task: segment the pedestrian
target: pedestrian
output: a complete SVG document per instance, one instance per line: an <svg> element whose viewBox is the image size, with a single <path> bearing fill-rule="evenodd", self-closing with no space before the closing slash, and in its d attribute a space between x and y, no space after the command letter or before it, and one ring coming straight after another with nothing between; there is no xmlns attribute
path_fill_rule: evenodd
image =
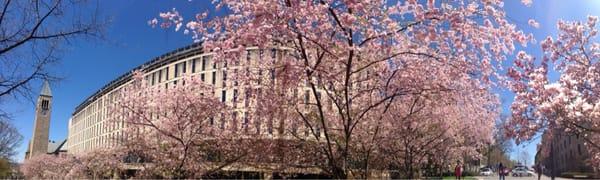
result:
<svg viewBox="0 0 600 180"><path fill-rule="evenodd" d="M543 166L541 164L537 164L536 167L536 171L538 175L538 180L541 180L541 176L543 173Z"/></svg>
<svg viewBox="0 0 600 180"><path fill-rule="evenodd" d="M499 163L498 167L499 177L500 180L505 180L505 176L504 171L505 168L502 163Z"/></svg>
<svg viewBox="0 0 600 180"><path fill-rule="evenodd" d="M461 163L460 159L459 161L458 159L457 164L455 168L455 175L456 179L461 179L463 169Z"/></svg>

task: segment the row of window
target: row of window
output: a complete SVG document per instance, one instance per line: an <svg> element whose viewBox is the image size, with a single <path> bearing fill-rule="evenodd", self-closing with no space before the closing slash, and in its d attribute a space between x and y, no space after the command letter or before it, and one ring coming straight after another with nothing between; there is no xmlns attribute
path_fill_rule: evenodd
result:
<svg viewBox="0 0 600 180"><path fill-rule="evenodd" d="M161 83L164 77L165 80L169 80L169 67L171 66L166 66L165 68L157 71L147 76L146 78L153 86L157 83ZM211 63L211 56L201 56L203 57L192 59L189 63L191 67L191 73L196 73L198 64L200 64L200 71L206 71L207 64ZM188 61L184 61L174 65L174 78L180 77L183 74L187 73ZM276 59L277 49L271 49L271 58ZM247 55L246 57L247 61L251 61L251 50L247 50ZM259 59L262 59L264 53L264 49L259 49ZM212 62L212 70L216 70L218 65L214 62ZM213 78L212 83L215 84L215 72L211 72L213 73ZM223 71L223 79L226 80L226 71ZM227 68L227 62L223 62L223 68ZM273 69L271 73L274 74L274 70ZM202 80L204 75L202 73Z"/></svg>
<svg viewBox="0 0 600 180"><path fill-rule="evenodd" d="M98 102L92 104L81 112L74 116L70 133L74 133L73 136L78 136L73 138L74 140L85 141L93 134L98 137L97 131L102 131L96 127L91 125L97 123L107 118L106 115L104 104L111 104L118 94L111 93L106 96L109 96L111 103L103 102L107 97L99 99ZM208 64L212 64L212 70L217 70L217 64L213 62L211 63L211 56L203 56L203 57L181 62L174 65L174 73L170 75L170 65L165 67L146 76L146 80L153 85L169 80L170 76L176 78L181 76L189 72L194 73L208 70ZM258 52L257 55L259 59L263 58L265 49L256 51L252 50L247 50L247 54L246 58L249 63L253 52ZM222 70L222 85L225 86L228 79L228 75L226 70ZM211 82L215 86L217 82L217 71L212 71ZM233 95L232 102L238 102L238 90L233 90ZM221 101L225 102L227 99L227 92L222 90ZM271 58L275 59L277 55L277 49L271 49ZM201 73L200 77L202 81L205 81L205 73ZM274 79L274 70L270 71L272 79ZM223 67L227 68L227 63L223 63ZM238 81L234 81L234 86L238 85ZM83 124L79 123L80 120L85 120ZM233 73L237 73L237 69L235 69ZM246 101L246 108L249 101ZM262 70L258 73L262 75ZM172 82L176 84L177 80Z"/></svg>
<svg viewBox="0 0 600 180"><path fill-rule="evenodd" d="M90 126L89 126L82 130L81 130L77 128L81 128L81 126L74 127L72 126L70 130L71 134L69 139L74 143L84 141L90 138L96 137L110 132L113 132L120 129L124 127L124 122L114 123L104 121Z"/></svg>
<svg viewBox="0 0 600 180"><path fill-rule="evenodd" d="M92 150L98 147L103 147L115 145L119 144L123 142L125 138L124 136L126 136L120 131L118 131L113 133L92 138L83 142L75 142L71 141L67 143L75 143L69 145L69 151L73 153L81 152L84 151L88 150Z"/></svg>
<svg viewBox="0 0 600 180"><path fill-rule="evenodd" d="M234 111L232 114L232 119L229 125L234 131L240 130L245 133L249 133L251 131L255 131L252 133L262 134L263 127L266 128L266 133L273 136L275 126L274 125L274 119L265 119L261 122L252 122L253 118L250 114ZM301 123L293 123L291 129L291 134L301 135L297 133L301 133L305 136L309 136L311 133L306 125L304 129L300 129ZM218 122L216 122L214 117L209 119L209 125L213 126L217 124L220 129L225 129L227 123L224 118L225 114L221 114ZM314 133L320 136L323 136L320 126L315 124L313 127ZM238 128L238 121L239 115L237 114L242 114L241 121L242 119L241 125L241 129ZM253 123L254 127L249 126ZM298 121L301 122L301 120Z"/></svg>

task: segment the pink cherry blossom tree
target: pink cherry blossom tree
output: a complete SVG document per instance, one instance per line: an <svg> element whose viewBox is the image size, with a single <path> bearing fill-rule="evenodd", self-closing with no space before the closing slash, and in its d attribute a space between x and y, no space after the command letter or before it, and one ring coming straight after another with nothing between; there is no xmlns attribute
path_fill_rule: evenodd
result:
<svg viewBox="0 0 600 180"><path fill-rule="evenodd" d="M485 89L481 89L472 83L455 83L459 81L472 81L468 79L458 80L447 86L452 88L433 91L424 90L413 95L400 97L390 107L384 117L382 149L384 155L389 157L389 162L393 167L397 167L406 176L403 178L419 178L421 168L427 165L440 168L467 157L474 159L482 158L480 151L488 144L492 143L492 134L494 130L494 123L498 116L498 98ZM445 83L434 80L428 80L417 84L427 87L429 83Z"/></svg>
<svg viewBox="0 0 600 180"><path fill-rule="evenodd" d="M559 32L557 38L548 37L540 43L544 56L538 61L532 56L524 52L518 54L513 68L509 69L509 74L514 81L511 85L512 90L517 94L511 108L513 116L509 125L510 135L516 137L518 141L528 140L542 130L547 129L548 134L562 133L566 135L572 135L583 139L591 156L591 163L593 167L600 167L600 85L597 84L600 80L600 44L596 43L598 30L596 29L597 17L589 16L586 22L572 22L558 21L558 28ZM560 74L559 80L552 80L551 70Z"/></svg>
<svg viewBox="0 0 600 180"><path fill-rule="evenodd" d="M228 9L228 15L207 19L209 12L202 12L186 23L176 9L160 14L161 20L153 19L148 23L166 28L174 26L176 31L182 30L198 41L202 41L205 49L215 52L215 60L232 64L240 63L248 68L232 76L252 83L245 86L253 100L249 112L255 115L254 124L265 124L271 136L287 137L291 136L302 141L309 140L319 142L315 148L323 154L327 163L320 167L324 172L337 178L346 178L352 169L363 168L352 165L355 159L373 151L372 147L358 154L353 152L359 142L375 143L369 136L360 135L378 129L369 127L376 123L378 113L389 111L390 104L406 96L425 91L460 90L465 87L447 82L464 79L461 83L471 83L483 90L493 85L492 81L504 78L498 72L502 63L518 44L525 45L533 38L523 33L507 20L503 7L504 3L499 0L438 2L431 0L420 2L413 0L394 3L386 1L318 0L305 1L273 0L253 2L237 0L216 1L216 7ZM433 83L416 90L412 87L417 83L433 80L444 83ZM258 63L241 61L249 54L258 57ZM261 49L257 55L245 49L256 45Z"/></svg>
<svg viewBox="0 0 600 180"><path fill-rule="evenodd" d="M41 155L35 156L29 159L25 160L20 169L26 178L37 179L61 179L66 177L69 178L84 178L75 167L77 165L77 161L76 157L68 155L63 155L59 156L49 155Z"/></svg>
<svg viewBox="0 0 600 180"><path fill-rule="evenodd" d="M86 154L74 155L69 154L51 155L41 155L26 159L20 169L26 178L39 179L79 179L102 178L117 178L122 177L122 173L124 170L122 162L123 157L121 149L109 149L107 150L97 150Z"/></svg>
<svg viewBox="0 0 600 180"><path fill-rule="evenodd" d="M120 178L125 170L125 166L123 164L123 160L125 156L123 149L119 148L111 148L109 149L101 149L88 152L84 154L76 155L76 164L72 168L72 178L88 178L92 179L105 178Z"/></svg>
<svg viewBox="0 0 600 180"><path fill-rule="evenodd" d="M313 141L316 149L326 161L318 166L326 173L336 178L346 178L356 169L363 169L368 166L356 166L356 160L374 151L369 145L359 148L358 144L373 144L377 142L372 135L377 130L380 113L388 113L390 105L407 96L429 91L463 90L465 82L484 90L494 85L493 81L504 78L497 73L502 63L518 44L526 45L533 37L523 33L507 20L503 7L504 3L498 0L438 2L431 0L420 2L413 0L404 2L337 0L315 0L305 1L273 0L257 1L223 0L215 2L217 7L227 9L228 15L207 19L209 12L201 12L191 20L186 22L176 9L160 14L160 20L154 19L148 23L166 28L174 26L176 31L183 29L184 33L191 34L195 41L202 41L205 50L214 52L217 61L246 66L232 76L248 83L240 86L246 88L252 102L248 112L256 116L251 121L257 131L266 126L267 136L283 138L292 137L301 141ZM480 132L474 132L474 137L489 135L487 127ZM473 119L461 119L461 124L470 128ZM241 60L248 55L258 57L257 62ZM415 88L420 82L435 82ZM260 49L255 52L246 48L256 46ZM407 124L398 123L399 128L405 128Z"/></svg>
<svg viewBox="0 0 600 180"><path fill-rule="evenodd" d="M243 147L243 141L234 140L236 132L232 130L233 123L225 123L230 121L232 109L212 95L214 91L213 87L194 77L188 76L178 80L179 85L173 85L166 89L162 86L152 86L145 81L142 72L136 71L133 75L133 82L125 87L120 93L120 100L114 105L115 113L114 123L123 123L125 139L122 143L131 156L136 156L140 161L143 169L137 176L148 178L164 177L169 178L198 178L206 173L223 167L227 164L234 162L245 155L245 151L238 151L232 146ZM218 161L209 159L219 157Z"/></svg>

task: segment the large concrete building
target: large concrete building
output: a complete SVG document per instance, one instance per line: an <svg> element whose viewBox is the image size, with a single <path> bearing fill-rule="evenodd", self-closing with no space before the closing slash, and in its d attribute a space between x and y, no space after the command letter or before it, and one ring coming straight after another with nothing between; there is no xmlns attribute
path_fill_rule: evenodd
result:
<svg viewBox="0 0 600 180"><path fill-rule="evenodd" d="M116 103L124 87L133 81L132 72L137 71L142 72L147 83L153 87L168 88L175 86L184 75L192 75L207 83L211 84L214 88L214 96L235 109L233 113L234 119L246 121L248 117L243 108L248 106L248 100L241 83L230 76L242 68L248 72L247 66L257 66L269 59L274 62L282 57L286 56L287 51L283 47L262 49L255 47L249 47L239 61L244 62L229 64L222 62L213 61L214 52L204 52L200 44L192 44L155 58L108 83L76 107L69 121L67 142L66 146L69 154L83 154L99 149L106 149L120 144L127 138L123 131L126 124L114 115L111 105ZM258 173L264 175L259 177L267 178L273 176L269 170L275 168L269 167L258 169L241 165L233 168L224 168L225 171L240 171ZM267 137L284 137L264 122L257 132ZM313 168L304 168L300 170L287 170L293 173L300 172L304 174L320 174L320 170ZM310 99L310 94L307 89L299 91L304 93L303 98ZM258 73L267 76L272 75L271 80L274 80L274 71L270 73Z"/></svg>
<svg viewBox="0 0 600 180"><path fill-rule="evenodd" d="M185 83L181 79L186 76L195 76L205 83L212 85L215 97L234 109L231 118L234 125L236 121L244 122L242 126L247 132L249 128L254 128L251 137L266 137L284 141L293 140L293 136L276 127L281 123L276 119L270 119L265 123L249 123L253 120L246 112L246 108L254 106L249 93L245 92L245 84L232 77L239 72L257 71L257 76L263 78L258 80L258 84L268 81L272 83L276 81L274 68L262 69L266 66L270 66L284 57L289 56L289 52L286 47L270 47L266 48L248 47L238 60L229 63L214 60L214 53L203 51L201 44L196 43L165 54L155 58L110 82L90 96L76 107L68 124L68 135L66 143L66 148L69 154L79 154L88 153L98 149L104 149L117 146L127 138L123 131L127 124L115 116L111 107L119 101L120 94L127 85L133 83L133 72L142 72L146 83L152 87L168 89L180 83ZM231 172L258 173L264 178L273 177L273 168L284 173L300 175L297 177L322 177L322 170L312 167L280 169L277 164L267 163L258 167L249 167L242 163L222 169ZM309 87L301 87L291 92L297 99L307 103L315 98L310 95ZM306 139L316 139L314 134L309 134L309 128L301 125L291 131L305 132L301 136L310 136ZM388 177L387 172L372 170L371 177ZM324 136L324 133L317 128L316 136ZM329 101L328 107L333 108L333 102ZM218 123L221 127L230 125L222 125L229 122Z"/></svg>
<svg viewBox="0 0 600 180"><path fill-rule="evenodd" d="M203 82L213 84L215 88L214 95L223 102L230 103L238 103L242 101L237 99L244 93L242 88L236 88L232 83L238 83L231 80L227 81L227 73L241 67L240 65L232 64L228 66L226 63L215 63L212 58L214 53L208 52L203 52L201 44L192 44L192 45L175 50L154 59L134 69L143 72L147 82L153 86L168 88L174 86L183 75L193 75L199 77ZM125 138L122 130L126 123L114 123L116 119L111 112L110 105L116 102L121 89L132 81L132 73L126 73L104 86L77 106L69 122L68 130L69 128L67 147L69 153L75 154L92 151L98 148L110 147L121 142ZM277 50L273 48L265 49L251 48L247 48L247 52L242 59L245 62L253 62L257 63L259 59L274 58L281 56L285 51ZM242 109L238 118L245 118L244 113ZM263 131L266 133L273 133L273 131Z"/></svg>

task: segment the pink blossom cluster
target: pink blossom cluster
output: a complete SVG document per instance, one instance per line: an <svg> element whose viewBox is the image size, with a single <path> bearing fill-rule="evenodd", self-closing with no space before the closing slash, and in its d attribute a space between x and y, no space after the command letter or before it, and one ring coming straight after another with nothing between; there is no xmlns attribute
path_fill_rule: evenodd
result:
<svg viewBox="0 0 600 180"><path fill-rule="evenodd" d="M67 154L53 155L39 155L25 160L20 170L21 170L26 178L35 179L85 179L108 178L117 178L122 176L122 174L125 170L121 161L123 157L120 149L116 148L115 149L105 150L99 150L80 155L71 155Z"/></svg>
<svg viewBox="0 0 600 180"><path fill-rule="evenodd" d="M459 89L447 91L427 91L407 97L400 98L398 102L393 104L385 119L385 126L381 141L383 154L392 158L389 163L399 167L403 167L406 174L410 173L409 169L414 169L431 164L445 167L465 158L470 159L481 159L480 151L493 142L491 138L494 131L494 120L498 117L497 98L484 89L475 88L466 86ZM406 164L411 164L407 168Z"/></svg>
<svg viewBox="0 0 600 180"><path fill-rule="evenodd" d="M529 19L528 22L529 25L535 28L539 28L540 24L536 21L533 19Z"/></svg>
<svg viewBox="0 0 600 180"><path fill-rule="evenodd" d="M600 56L599 45L593 40L597 38L596 22L598 18L594 16L589 16L586 22L570 22L558 21L559 34L557 38L548 37L540 43L544 53L542 59L536 62L531 56L524 53L519 53L515 61L515 66L509 71L509 75L512 79L511 89L517 94L511 108L513 116L511 122L508 126L511 135L517 137L517 142L530 139L538 132L544 129L550 134L568 135L582 137L591 156L591 162L594 167L600 167L598 159L600 155L600 149L598 138L600 138L600 86L597 82L600 82L599 60ZM550 81L549 67L560 74L559 80Z"/></svg>
<svg viewBox="0 0 600 180"><path fill-rule="evenodd" d="M126 127L122 130L126 138L121 143L126 147L125 151L130 152L150 163L143 164L145 169L137 175L140 177L147 178L163 177L168 178L199 177L205 171L203 162L207 152L201 149L211 145L215 145L213 139L227 139L230 132L229 123L225 129L225 122L231 116L227 107L216 98L211 87L197 78L188 76L179 80L180 85L173 85L167 89L162 86L151 86L143 77L143 72L137 71L133 73L133 81L120 92L121 98L113 106L115 114L114 123L124 123Z"/></svg>
<svg viewBox="0 0 600 180"><path fill-rule="evenodd" d="M250 103L245 112L252 116L252 130L268 130L266 137L307 142L326 163L316 165L326 173L336 178L347 178L349 173L358 177L379 165L391 167L382 162L397 163L398 159L382 156L383 146L400 142L393 138L413 131L426 134L422 136L405 136L412 139L387 152L437 145L431 151L415 153L415 158L424 161L411 161L415 167L432 157L426 154L443 154L457 159L464 155L477 157L483 144L491 142L494 120L497 116L497 98L489 92L497 80L504 80L511 77L523 78L518 69L511 69L508 77L501 73L502 64L517 46L525 46L534 39L531 34L526 34L507 20L500 0L444 2L408 0L391 4L386 1L333 1L283 1L269 0L261 1L223 0L216 2L217 8L225 8L229 14L206 20L207 12L202 12L186 24L186 32L192 32L193 40L202 41L205 49L214 53L216 62L242 65L231 76L244 81L239 87L249 94ZM257 62L244 62L248 48L262 49ZM532 60L527 54L520 53L522 66L528 66ZM422 108L423 112L410 113L413 100ZM185 22L164 19L175 26L175 30ZM271 58L267 55L269 49L282 50ZM399 152L397 158L407 158L407 154ZM515 83L514 88L524 88ZM354 162L365 162L356 166ZM408 174L407 178L417 178ZM259 133L255 137L264 137Z"/></svg>
<svg viewBox="0 0 600 180"><path fill-rule="evenodd" d="M521 3L525 5L526 6L531 6L533 4L533 0L521 0Z"/></svg>

